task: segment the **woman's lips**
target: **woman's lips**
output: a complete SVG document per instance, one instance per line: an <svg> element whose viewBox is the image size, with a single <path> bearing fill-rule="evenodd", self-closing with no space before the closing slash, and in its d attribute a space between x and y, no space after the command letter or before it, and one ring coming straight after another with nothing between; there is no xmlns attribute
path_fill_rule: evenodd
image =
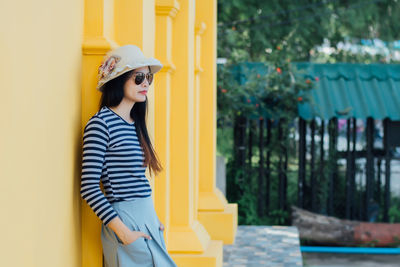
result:
<svg viewBox="0 0 400 267"><path fill-rule="evenodd" d="M142 91L138 92L142 94L145 95L147 94L147 91Z"/></svg>

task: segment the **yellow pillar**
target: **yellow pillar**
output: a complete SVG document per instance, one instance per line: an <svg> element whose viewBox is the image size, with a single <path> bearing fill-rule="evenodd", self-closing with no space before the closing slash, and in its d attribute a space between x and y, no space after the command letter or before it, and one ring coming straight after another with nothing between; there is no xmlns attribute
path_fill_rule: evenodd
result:
<svg viewBox="0 0 400 267"><path fill-rule="evenodd" d="M206 23L207 27L201 39L201 55L203 70L201 74L200 104L199 107L200 116L199 129L200 144L199 159L199 197L198 218L207 230L213 240L223 240L224 244L232 244L235 238L237 226L237 203L229 204L220 190L216 188L216 107L216 66L217 16L217 0L203 0L201 1L196 1L196 20Z"/></svg>
<svg viewBox="0 0 400 267"><path fill-rule="evenodd" d="M192 122L193 114L192 108L193 104L194 59L193 55L194 43L194 8L193 1L188 0L180 1L180 10L177 15L173 27L173 58L176 69L172 78L172 84L170 110L171 114L170 121L170 135L171 197L171 238L170 242L172 251L181 252L189 250L197 252L203 251L210 239L207 233L202 226L194 219L193 200L194 189L193 178L193 124Z"/></svg>
<svg viewBox="0 0 400 267"><path fill-rule="evenodd" d="M82 68L82 135L83 129L90 117L98 110L98 106L101 93L96 90L97 69L105 54L111 49L118 47L119 45L132 44L139 46L147 57L154 57L155 31L155 0L85 0L84 21L84 40L82 46L83 57ZM100 237L101 223L94 213L86 203L82 200L82 267L97 267L102 266L102 249ZM149 110L147 122L150 138L154 132L154 91L151 86L148 94L149 102ZM155 183L149 178L153 188Z"/></svg>
<svg viewBox="0 0 400 267"><path fill-rule="evenodd" d="M199 188L199 167L200 135L200 98L201 83L200 79L201 73L203 70L201 66L201 37L206 27L205 23L201 22L197 22L195 28L195 47L194 51L195 65L194 69L195 73L194 96L194 100L193 111L194 115L193 119L194 129L194 149L193 153L194 165L194 186L195 184L194 192L195 190L194 199L194 205L193 207L194 211L198 210ZM195 218L197 221L197 212L195 212Z"/></svg>
<svg viewBox="0 0 400 267"><path fill-rule="evenodd" d="M202 151L215 148L207 148L208 144L202 141L203 128L211 129L210 123L203 122L203 109L208 106L203 94L204 88L209 86L202 76L207 71L201 72L200 57L208 68L208 62L200 55L206 55L200 35L204 29L204 24L200 23L195 32L195 17L200 10L195 11L195 3L200 1L188 0L85 0L83 55L82 86L82 131L88 120L98 109L98 104L101 94L95 89L96 85L97 69L104 55L111 49L123 44L134 44L140 47L147 56L153 56L161 60L165 68L156 75L154 89L149 91L149 114L147 121L150 135L165 171L154 179L149 178L152 185L156 211L166 227L166 241L169 252L179 266L222 266L222 241L212 240L206 229L197 219L197 210L201 208L202 177ZM87 204L83 201L82 208L82 266L102 266L102 256L100 235L101 223ZM216 5L215 1L206 1L208 5ZM212 22L210 27L217 27Z"/></svg>
<svg viewBox="0 0 400 267"><path fill-rule="evenodd" d="M180 8L173 22L172 45L173 61L177 69L172 76L170 108L170 212L169 250L171 255L179 266L222 266L222 241L211 241L209 234L196 218L195 201L196 184L194 168L194 111L193 107L195 102L194 65L194 59L195 1L191 0L179 0Z"/></svg>
<svg viewBox="0 0 400 267"><path fill-rule="evenodd" d="M110 18L111 12L107 7L104 0L86 0L84 4L84 35L82 47L82 62L82 136L84 127L89 119L98 109L98 104L101 93L95 90L96 84L97 68L106 52L118 45L112 40L113 34L111 30L113 22ZM102 266L102 249L100 237L101 223L95 214L85 202L81 200L82 218L82 267L97 267Z"/></svg>
<svg viewBox="0 0 400 267"><path fill-rule="evenodd" d="M154 57L155 47L155 0L115 0L113 5L109 5L110 10L113 10L113 15L114 25L113 29L115 41L120 45L132 44L140 47L144 54L148 57ZM151 84L148 95L148 115L146 120L149 136L154 144L154 103L155 93L153 84ZM154 202L155 190L155 181L150 176L148 168L145 173L149 180L153 190L152 198ZM156 74L156 79L158 78Z"/></svg>
<svg viewBox="0 0 400 267"><path fill-rule="evenodd" d="M165 227L164 233L167 249L169 248L169 240L170 218L169 214L170 198L170 162L169 158L170 148L170 105L171 76L175 69L172 59L172 22L179 9L179 3L174 0L156 0L156 32L155 57L160 60L163 65L162 69L157 75L155 82L155 96L154 100L155 114L155 147L164 170L155 179L155 183L156 191L154 196L156 209L159 218L163 223Z"/></svg>
<svg viewBox="0 0 400 267"><path fill-rule="evenodd" d="M114 0L113 14L114 18L114 39L119 45L134 44L141 48L144 54L148 57L154 57L155 53L155 24L156 20L155 13L155 0ZM152 98L154 94L150 91L148 92L152 95L148 95L150 107L148 108L152 108ZM149 126L154 127L153 122L153 117L149 116L147 121ZM110 9L112 8L110 4Z"/></svg>

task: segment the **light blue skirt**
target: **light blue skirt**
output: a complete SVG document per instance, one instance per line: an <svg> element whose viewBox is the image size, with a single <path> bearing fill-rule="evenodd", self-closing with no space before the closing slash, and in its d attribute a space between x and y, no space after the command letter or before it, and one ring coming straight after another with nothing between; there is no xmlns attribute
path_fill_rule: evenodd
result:
<svg viewBox="0 0 400 267"><path fill-rule="evenodd" d="M163 231L159 229L160 225L156 214L151 196L144 198L140 198L128 201L115 202L111 204L116 211L123 222L128 228L134 231L141 231L151 236L151 240L141 237L125 246L112 229L102 223L101 236L105 267L177 267L167 251L163 234Z"/></svg>

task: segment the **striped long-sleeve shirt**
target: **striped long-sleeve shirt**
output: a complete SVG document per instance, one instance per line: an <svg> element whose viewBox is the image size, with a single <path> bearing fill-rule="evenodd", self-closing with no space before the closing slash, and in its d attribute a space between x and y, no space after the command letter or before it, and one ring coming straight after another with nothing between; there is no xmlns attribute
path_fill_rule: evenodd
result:
<svg viewBox="0 0 400 267"><path fill-rule="evenodd" d="M145 175L146 167L142 166L144 158L144 154L136 134L135 122L129 123L113 111L107 107L103 107L88 121L84 129L83 142L83 153L81 183L81 188L80 192L82 197L89 205L106 226L118 214L110 204L117 201L130 200L150 196L152 191L149 183ZM100 188L100 179L104 188L104 195Z"/></svg>

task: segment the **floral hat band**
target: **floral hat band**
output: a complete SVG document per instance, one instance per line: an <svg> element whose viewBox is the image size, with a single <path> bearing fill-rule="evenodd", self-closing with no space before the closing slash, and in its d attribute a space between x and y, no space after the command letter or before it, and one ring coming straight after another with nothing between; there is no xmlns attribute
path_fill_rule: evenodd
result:
<svg viewBox="0 0 400 267"><path fill-rule="evenodd" d="M98 77L97 90L103 92L103 85L107 82L119 76L128 71L138 68L146 66L150 66L150 72L154 74L160 70L163 66L160 61L154 58L149 58L144 55L140 48L134 45L125 45L117 48L108 52L105 56L101 64L98 69Z"/></svg>

